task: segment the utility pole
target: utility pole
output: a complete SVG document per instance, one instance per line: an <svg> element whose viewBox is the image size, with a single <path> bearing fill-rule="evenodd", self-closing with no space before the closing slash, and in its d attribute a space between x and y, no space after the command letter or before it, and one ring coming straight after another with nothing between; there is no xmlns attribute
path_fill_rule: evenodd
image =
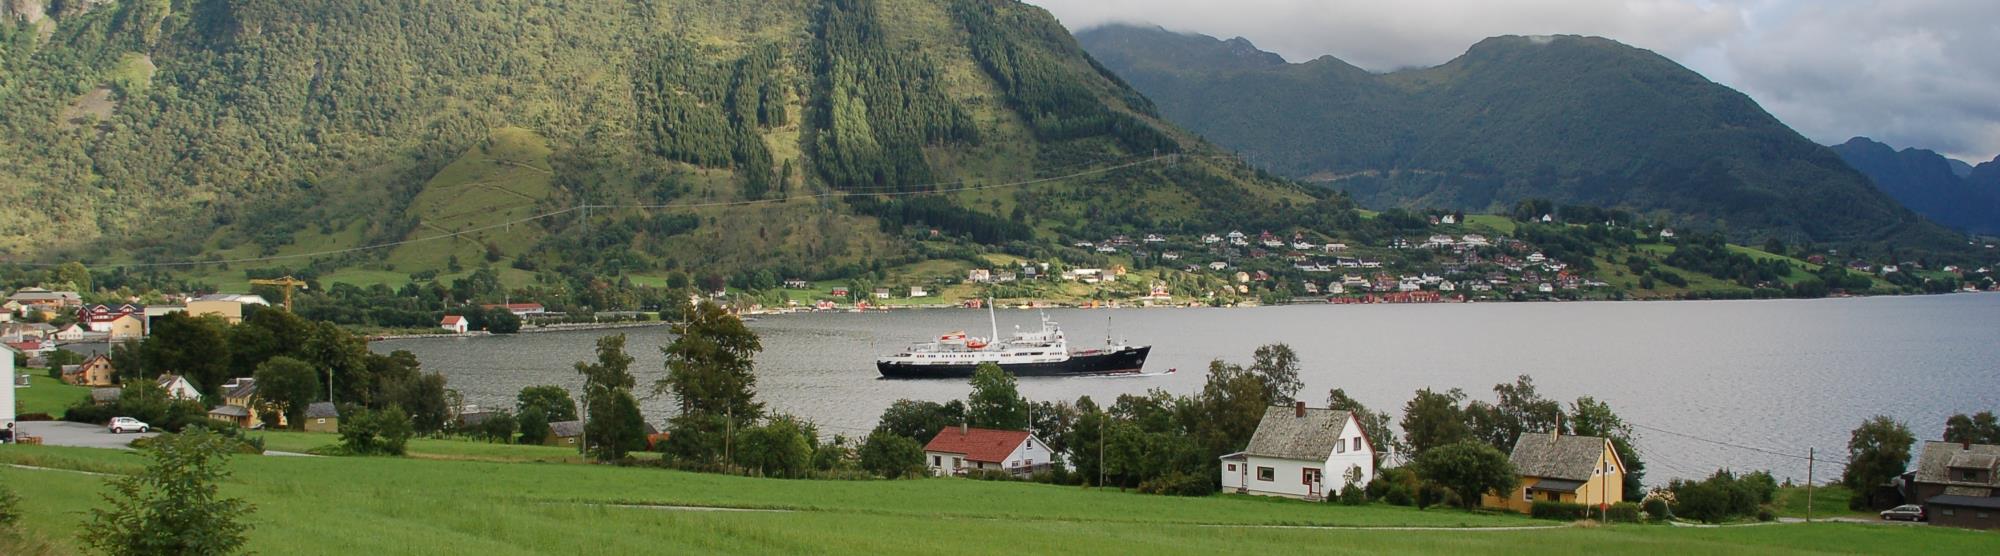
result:
<svg viewBox="0 0 2000 556"><path fill-rule="evenodd" d="M1808 498L1807 505L1807 513L1806 522L1811 523L1813 515L1814 465L1816 457L1816 448L1809 448L1808 463L1808 478L1806 486Z"/></svg>
<svg viewBox="0 0 2000 556"><path fill-rule="evenodd" d="M1102 488L1105 483L1106 470L1104 455L1105 437L1104 432L1105 422L1109 415L1100 413L1100 428L1099 432L1100 442L1100 450L1099 459L1097 463L1100 471L1100 479L1096 486Z"/></svg>

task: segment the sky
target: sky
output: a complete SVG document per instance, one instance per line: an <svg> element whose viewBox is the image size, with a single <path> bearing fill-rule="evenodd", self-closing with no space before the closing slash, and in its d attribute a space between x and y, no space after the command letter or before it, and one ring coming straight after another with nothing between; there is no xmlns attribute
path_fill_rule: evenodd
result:
<svg viewBox="0 0 2000 556"><path fill-rule="evenodd" d="M1976 164L2000 155L2000 0L1193 0L1025 0L1049 10L1073 31L1109 23L1139 23L1227 38L1240 36L1295 63L1328 54L1372 71L1432 66L1451 60L1480 39L1498 35L1572 34L1602 36L1660 53L1714 80L1746 93L1787 124L1818 143L1832 144L1865 135L1899 148L1926 148Z"/></svg>

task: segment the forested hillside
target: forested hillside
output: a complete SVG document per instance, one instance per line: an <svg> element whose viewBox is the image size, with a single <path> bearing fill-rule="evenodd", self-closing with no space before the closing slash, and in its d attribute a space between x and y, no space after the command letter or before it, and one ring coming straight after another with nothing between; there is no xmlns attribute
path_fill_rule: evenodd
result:
<svg viewBox="0 0 2000 556"><path fill-rule="evenodd" d="M1850 165L1867 176L1882 190L1913 210L1944 225L1969 232L1989 235L2000 234L2000 160L1982 164L1983 171L1929 150L1910 148L1899 150L1865 137L1856 137L1845 143L1830 147Z"/></svg>
<svg viewBox="0 0 2000 556"><path fill-rule="evenodd" d="M930 257L937 237L1029 252L1069 235L1166 230L1188 224L1271 228L1345 209L1344 201L1258 173L1159 120L1150 102L1093 62L1055 20L1040 9L1002 0L647 0L592 2L513 0L130 0L55 5L43 16L0 19L0 257L13 261L213 262L175 271L241 274L245 268L368 274L393 285L410 276L465 275L484 265L515 284L579 275L661 275L670 270L836 277ZM341 250L398 242L394 248Z"/></svg>
<svg viewBox="0 0 2000 556"><path fill-rule="evenodd" d="M1662 56L1604 39L1572 36L1491 38L1471 47L1463 56L1437 67L1373 74L1329 56L1289 65L1239 39L1228 41L1152 28L1112 26L1081 32L1078 39L1099 60L1156 102L1165 117L1221 145L1241 151L1258 166L1349 192L1363 205L1433 207L1503 211L1523 198L1627 209L1675 225L1723 230L1739 240L1782 239L1870 250L1951 248L1963 239L1916 216L1876 190L1831 151L1793 132L1741 93L1714 83Z"/></svg>

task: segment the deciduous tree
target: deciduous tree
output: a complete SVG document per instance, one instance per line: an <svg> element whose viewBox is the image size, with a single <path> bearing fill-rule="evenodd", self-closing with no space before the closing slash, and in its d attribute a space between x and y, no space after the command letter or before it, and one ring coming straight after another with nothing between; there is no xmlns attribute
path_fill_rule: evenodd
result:
<svg viewBox="0 0 2000 556"><path fill-rule="evenodd" d="M86 545L111 555L192 554L233 554L243 547L249 527L244 521L254 507L240 499L221 497L217 485L229 475L223 463L239 441L216 435L198 427L187 432L157 437L146 450L149 462L143 472L124 475L112 480L113 492L103 496L109 507L94 509L81 537Z"/></svg>
<svg viewBox="0 0 2000 556"><path fill-rule="evenodd" d="M980 427L1007 430L1022 430L1028 426L1028 403L1019 395L1016 378L1008 374L997 365L989 362L980 364L971 380L972 390L968 397L966 405L969 424Z"/></svg>
<svg viewBox="0 0 2000 556"><path fill-rule="evenodd" d="M1843 474L1843 483L1854 493L1849 504L1856 509L1867 509L1880 504L1875 496L1876 490L1906 470L1915 439L1907 426L1888 417L1878 415L1867 420L1852 433L1849 445L1848 464Z"/></svg>
<svg viewBox="0 0 2000 556"><path fill-rule="evenodd" d="M258 398L273 409L283 412L290 427L294 429L303 429L305 408L310 404L320 399L320 390L315 370L308 363L284 356L278 356L267 360L257 368L254 376Z"/></svg>
<svg viewBox="0 0 2000 556"><path fill-rule="evenodd" d="M1425 450L1416 459L1415 470L1423 479L1443 485L1457 493L1461 504L1466 508L1477 507L1484 493L1511 493L1518 482L1516 472L1507 455L1487 444L1474 440L1465 440Z"/></svg>

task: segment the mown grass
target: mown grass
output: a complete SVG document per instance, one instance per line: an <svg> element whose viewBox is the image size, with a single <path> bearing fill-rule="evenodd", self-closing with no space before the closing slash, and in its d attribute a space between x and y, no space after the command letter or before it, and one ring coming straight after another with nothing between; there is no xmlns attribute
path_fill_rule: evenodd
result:
<svg viewBox="0 0 2000 556"><path fill-rule="evenodd" d="M30 387L14 389L16 414L46 413L59 418L65 413L66 408L80 400L89 393L89 388L71 385L63 382L59 379L48 377L45 369L17 369L16 373L27 373L30 377Z"/></svg>
<svg viewBox="0 0 2000 556"><path fill-rule="evenodd" d="M407 458L297 458L244 456L233 459L223 492L255 503L249 550L262 553L308 554L749 553L913 554L918 553L1191 553L1255 550L1288 553L1782 554L1899 552L1918 547L1943 553L1989 553L2000 547L2000 535L1953 530L1832 524L1693 529L1632 525L1595 528L1424 531L1284 528L1273 525L1385 526L1550 526L1517 516L1375 506L1355 507L1236 496L1177 498L1044 485L945 479L902 481L803 481L750 478L607 466L438 461ZM0 467L0 482L15 486L23 500L23 531L70 550L90 508L98 506L105 476ZM89 466L92 470L135 469L142 459L136 453L74 448L0 446L0 462L58 467ZM615 504L785 509L791 512L694 511L624 507Z"/></svg>
<svg viewBox="0 0 2000 556"><path fill-rule="evenodd" d="M551 446L499 444L459 438L412 438L407 446L409 457L420 459L534 463L583 463L584 459L575 449ZM340 442L337 434L288 431L262 431L249 435L262 438L267 450L302 453L332 453ZM633 456L644 460L655 456L643 453Z"/></svg>
<svg viewBox="0 0 2000 556"><path fill-rule="evenodd" d="M1853 493L1846 487L1839 485L1828 485L1814 488L1811 497L1811 517L1854 517L1870 519L1880 519L1877 512L1850 510L1848 504ZM1773 505L1777 516L1804 518L1808 516L1808 498L1806 489L1803 486L1780 488L1775 498Z"/></svg>

